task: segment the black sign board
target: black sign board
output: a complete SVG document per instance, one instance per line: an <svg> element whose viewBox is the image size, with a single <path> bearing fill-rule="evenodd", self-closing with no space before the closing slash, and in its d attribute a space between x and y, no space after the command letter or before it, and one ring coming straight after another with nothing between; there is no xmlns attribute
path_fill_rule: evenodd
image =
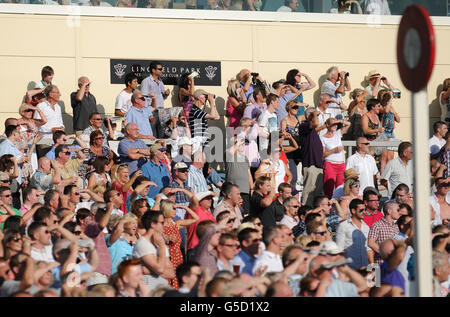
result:
<svg viewBox="0 0 450 317"><path fill-rule="evenodd" d="M195 79L195 85L202 86L221 86L221 62L187 61L167 61L159 60L163 68L162 80L165 85L177 85L180 76L185 73L191 74L196 71L199 75ZM132 72L138 76L138 82L141 83L141 81L150 75L150 66L151 60L140 60L118 59L110 59L110 68L111 84L124 84L124 79L126 74Z"/></svg>

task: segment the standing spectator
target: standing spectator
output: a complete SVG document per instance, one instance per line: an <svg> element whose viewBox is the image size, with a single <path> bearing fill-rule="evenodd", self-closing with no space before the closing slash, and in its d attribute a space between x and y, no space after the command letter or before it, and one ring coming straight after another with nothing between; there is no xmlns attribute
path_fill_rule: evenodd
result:
<svg viewBox="0 0 450 317"><path fill-rule="evenodd" d="M145 159L150 157L150 150L144 142L138 138L139 134L139 130L138 126L134 123L128 123L125 129L126 133L125 137L119 142L118 153L121 159L122 163L128 164L130 175L131 176L139 169L144 165L146 161Z"/></svg>
<svg viewBox="0 0 450 317"><path fill-rule="evenodd" d="M139 130L137 139L148 139L153 140L155 139L150 122L154 122L155 120L150 107L145 107L145 98L141 92L134 92L131 97L132 107L128 111L125 116L128 123L134 123L138 126Z"/></svg>
<svg viewBox="0 0 450 317"><path fill-rule="evenodd" d="M168 247L170 256L170 261L173 265L173 269L176 270L179 265L183 263L183 256L181 249L182 238L180 234L180 229L193 224L199 220L199 216L186 206L178 206L168 200L162 200L160 207L164 217L164 224L163 235L165 239L167 247ZM174 220L177 213L177 208L183 209L193 218L184 220L185 219ZM169 280L169 285L177 289L179 288L179 280L176 278Z"/></svg>
<svg viewBox="0 0 450 317"><path fill-rule="evenodd" d="M46 100L37 105L45 116L47 120L47 123L39 127L39 133L43 135L44 139L51 139L53 133L58 130L65 130L64 124L62 118L61 108L59 104L61 94L57 86L50 85L45 88L44 94L46 95ZM38 112L35 112L33 119L42 119Z"/></svg>
<svg viewBox="0 0 450 317"><path fill-rule="evenodd" d="M239 207L239 203L241 200L241 195L239 186L228 182L225 182L222 187L221 190L224 196L224 198L220 204L218 204L214 210L213 215L215 218L221 212L226 210L231 213L230 218L235 218L233 228L238 228L240 225L243 219L241 211Z"/></svg>
<svg viewBox="0 0 450 317"><path fill-rule="evenodd" d="M291 229L297 225L299 221L298 218L298 210L300 206L299 202L298 201L295 197L289 197L284 200L283 205L285 210L285 214L281 221L280 220L280 224L288 226L290 230Z"/></svg>
<svg viewBox="0 0 450 317"><path fill-rule="evenodd" d="M247 101L255 101L253 98L253 93L256 88L260 88L264 91L263 96L268 96L269 92L267 88L263 85L263 80L258 73L252 73L247 69L243 69L238 73L238 78L243 89L245 93L245 97ZM244 6L246 1L250 2L251 0L244 0ZM262 0L257 0L260 1Z"/></svg>
<svg viewBox="0 0 450 317"><path fill-rule="evenodd" d="M283 160L282 155L281 147L278 145L272 147L269 141L269 146L267 150L268 158L261 162L260 166L255 173L255 177L265 176L269 176L273 175L275 183L276 192L278 193L278 186L282 183L286 182L290 184L292 179L292 174L288 167L287 161Z"/></svg>
<svg viewBox="0 0 450 317"><path fill-rule="evenodd" d="M245 116L241 121L241 130L236 137L244 139L244 153L249 163L252 177L253 177L260 163L260 156L258 148L257 140L259 132L259 127L257 121L253 121ZM238 145L237 139L235 144ZM236 148L239 150L239 146ZM239 153L239 151L236 152Z"/></svg>
<svg viewBox="0 0 450 317"><path fill-rule="evenodd" d="M390 9L389 8L389 4L387 0L366 0L365 3L364 13L366 14L383 15L391 15Z"/></svg>
<svg viewBox="0 0 450 317"><path fill-rule="evenodd" d="M333 118L330 118L326 120L327 132L323 135L320 138L323 145L323 153L325 162L323 166L324 176L323 183L324 181L324 191L330 200L335 188L341 185L344 181L345 162L344 161L343 148L341 139L343 134L345 134L350 124L348 121L337 120Z"/></svg>
<svg viewBox="0 0 450 317"><path fill-rule="evenodd" d="M198 207L193 211L200 217L195 223L190 225L187 229L187 247L188 251L192 249L197 245L199 241L199 237L197 236L196 229L199 223L205 220L211 220L216 224L216 220L212 214L211 210L213 197L217 195L213 192L208 191L206 192L202 192L196 193L196 197L198 201ZM184 219L189 219L192 217L188 214Z"/></svg>
<svg viewBox="0 0 450 317"><path fill-rule="evenodd" d="M448 281L450 274L450 270L449 257L448 253L444 253L436 251L433 251L433 257L432 261L433 265L433 284L434 292L433 290L434 297L444 297L442 290L441 283Z"/></svg>
<svg viewBox="0 0 450 317"><path fill-rule="evenodd" d="M448 124L450 121L450 78L448 78L443 81L442 90L440 93L439 98L439 102L441 109L441 121L445 122Z"/></svg>
<svg viewBox="0 0 450 317"><path fill-rule="evenodd" d="M388 90L393 90L394 88L390 83L386 77L381 75L377 70L373 70L368 73L368 74L364 79L368 84L366 88L365 89L368 93L366 99L377 98L379 91L383 89ZM381 83L382 82L386 85L382 85Z"/></svg>
<svg viewBox="0 0 450 317"><path fill-rule="evenodd" d="M143 278L143 270L139 259L127 259L119 264L118 269L118 275L122 283L122 288L119 292L118 297L147 297L150 291L149 286L144 283Z"/></svg>
<svg viewBox="0 0 450 317"><path fill-rule="evenodd" d="M106 209L98 209L95 215L95 219L86 221L82 226L82 231L90 238L94 240L95 248L98 251L99 263L94 273L94 276L89 278L87 281L88 286L100 284L108 282L108 279L111 274L112 266L112 262L110 254L107 247L103 230L107 225L114 207L112 202L109 202Z"/></svg>
<svg viewBox="0 0 450 317"><path fill-rule="evenodd" d="M382 219L384 215L380 212L379 207L379 200L380 196L378 192L375 188L367 187L364 192L363 195L363 200L365 204L366 208L366 210L363 221L369 226L369 228L376 222Z"/></svg>
<svg viewBox="0 0 450 317"><path fill-rule="evenodd" d="M276 82L272 85L275 94L278 96L279 101L279 105L276 112L277 116L277 127L280 128L281 122L288 114L288 112L286 108L286 104L290 101L296 99L302 91L299 89L297 89L293 86L285 84L285 80L281 80Z"/></svg>
<svg viewBox="0 0 450 317"><path fill-rule="evenodd" d="M323 193L323 147L319 136L316 130L319 126L318 119L318 111L313 108L308 108L305 113L306 121L301 124L299 130L302 153L302 163L304 182L302 196L302 204L311 205L315 196Z"/></svg>
<svg viewBox="0 0 450 317"><path fill-rule="evenodd" d="M124 81L126 88L122 90L116 98L115 107L115 116L125 117L125 115L132 106L131 100L132 94L138 85L138 80L137 76L133 73L129 73L125 75Z"/></svg>
<svg viewBox="0 0 450 317"><path fill-rule="evenodd" d="M266 250L263 251L260 257L257 259L252 271L254 276L259 270L262 270L266 265L266 269L263 274L271 272L282 272L284 268L283 267L281 255L282 253L281 248L282 244L285 239L285 234L279 225L275 227L264 228L263 233L263 240L266 246Z"/></svg>
<svg viewBox="0 0 450 317"><path fill-rule="evenodd" d="M131 187L137 177L142 175L142 172L140 170L134 174L130 179L129 167L125 164L120 164L112 177L113 184L112 182L113 189L117 190L121 194L123 199L123 203L120 208L125 215L128 211L126 207L126 202L127 198L132 192Z"/></svg>
<svg viewBox="0 0 450 317"><path fill-rule="evenodd" d="M297 69L291 69L286 76L286 84L294 87L297 89L301 90L300 94L294 99L300 103L301 109L300 106L297 113L297 117L304 116L304 110L308 107L308 103L304 103L303 92L312 89L316 87L316 83L306 74L301 72ZM301 80L303 76L307 81L307 83L302 83Z"/></svg>
<svg viewBox="0 0 450 317"><path fill-rule="evenodd" d="M388 162L381 176L381 184L388 188L388 196L392 195L393 191L398 185L402 183L407 185L412 192L413 177L413 173L412 152L413 154L412 145L410 142L402 142L398 147L398 157Z"/></svg>
<svg viewBox="0 0 450 317"><path fill-rule="evenodd" d="M271 133L278 130L277 123L277 116L276 112L279 107L279 99L277 95L271 93L268 95L266 100L267 104L267 108L259 117L258 122L260 127L259 152L262 157L266 157L266 153L268 146Z"/></svg>
<svg viewBox="0 0 450 317"><path fill-rule="evenodd" d="M318 123L319 129L317 129L317 133L318 131L321 137L325 132L326 134L326 120L330 118L335 118L333 117L333 113L330 108L329 110L329 105L333 102L328 94L321 94L319 98L319 103L316 109L318 112Z"/></svg>
<svg viewBox="0 0 450 317"><path fill-rule="evenodd" d="M367 244L368 242L369 226L363 222L365 211L365 205L363 201L359 199L353 199L350 203L349 207L351 214L351 218L340 223L337 229L336 240L337 245L342 249L345 250L345 257L354 260L348 265L357 271L362 267L367 266L369 262L369 256L368 251L370 250Z"/></svg>
<svg viewBox="0 0 450 317"><path fill-rule="evenodd" d="M445 144L446 143L445 138L446 135L448 131L448 127L446 123L442 121L438 121L433 124L433 136L429 139L428 143L429 147L429 152L431 155L435 155L439 153L441 149Z"/></svg>
<svg viewBox="0 0 450 317"><path fill-rule="evenodd" d="M41 73L41 79L40 81L36 83L35 89L40 89L45 88L50 85L57 85L55 84L57 83L53 82L54 72L53 68L50 66L46 66L42 68Z"/></svg>
<svg viewBox="0 0 450 317"><path fill-rule="evenodd" d="M360 182L359 195L363 194L365 188L369 187L374 187L376 180L379 176L378 169L375 160L369 153L369 142L366 137L361 137L356 140L357 149L356 153L348 157L346 164L346 170L350 169L354 169L359 175L358 177Z"/></svg>
<svg viewBox="0 0 450 317"><path fill-rule="evenodd" d="M250 105L246 105L248 106L244 109L243 118L248 118L254 121L258 121L261 114L261 113L265 111L267 107L266 103L266 99L265 92L263 91L259 88L255 88L252 95L254 102Z"/></svg>
<svg viewBox="0 0 450 317"><path fill-rule="evenodd" d="M185 116L186 119L189 120L189 116L194 100L193 93L194 95L195 89L194 78L189 74L183 74L180 78L178 84L179 91L178 92L178 100L183 108Z"/></svg>
<svg viewBox="0 0 450 317"><path fill-rule="evenodd" d="M166 165L162 163L163 156L162 152L166 150L159 143L155 143L150 149L150 160L141 167L142 175L147 177L151 181L155 183L158 187L152 187L147 195L154 199L161 189L169 185L171 180L170 173Z"/></svg>
<svg viewBox="0 0 450 317"><path fill-rule="evenodd" d="M204 153L200 151L196 151L193 156L194 160L192 164L189 166L189 170L187 180L187 185L192 188L195 193L204 192L208 191L208 186L205 178L203 174L203 168L206 162L206 158Z"/></svg>
<svg viewBox="0 0 450 317"><path fill-rule="evenodd" d="M146 233L135 243L133 250L133 257L141 259L141 264L145 267L147 272L144 276L144 283L150 286L151 289L155 288L159 285L168 285L167 279L171 279L175 277L175 273L172 265L169 259L169 253L163 238L164 222L164 217L161 211L147 211L142 217L142 223L146 231Z"/></svg>
<svg viewBox="0 0 450 317"><path fill-rule="evenodd" d="M249 162L247 158L244 154L245 148L245 142L243 138L238 137L235 141L234 146L230 148L227 152L227 154L230 154L230 158L226 162L225 166L226 176L226 181L236 185L240 192L240 196L243 201L242 209L243 207L243 215L249 214L250 210L250 193L253 186L253 178L250 171ZM223 184L222 186L222 192L224 189Z"/></svg>
<svg viewBox="0 0 450 317"><path fill-rule="evenodd" d="M363 136L363 133L361 125L361 119L363 115L367 112L366 103L366 96L368 95L367 91L359 88L355 88L350 94L351 101L348 108L348 118L351 124L351 125L345 139L354 140L358 138Z"/></svg>
<svg viewBox="0 0 450 317"><path fill-rule="evenodd" d="M257 256L260 252L260 244L262 240L260 232L258 230L251 228L245 228L238 233L238 239L240 243L241 250L232 261L235 264L239 264L240 268L239 273L245 273L253 276L253 268L257 260Z"/></svg>
<svg viewBox="0 0 450 317"><path fill-rule="evenodd" d="M161 121L163 115L162 112L164 108L164 101L170 94L170 89L166 89L162 80L162 76L164 72L164 69L160 62L156 61L152 61L150 64L150 69L151 75L146 78L142 81L141 86L142 95L146 95L152 98L152 108L155 108L153 112L153 116L155 119L152 123L152 127L154 130L157 138L163 137L161 126L164 120ZM151 106L148 103L147 106Z"/></svg>
<svg viewBox="0 0 450 317"><path fill-rule="evenodd" d="M364 114L361 118L361 127L365 138L370 141L374 140L378 137L379 133L383 133L385 128L381 127L381 123L379 119L379 114L381 109L381 105L378 99L374 99L372 98L367 101L366 105L368 112Z"/></svg>
<svg viewBox="0 0 450 317"><path fill-rule="evenodd" d="M19 211L24 215L32 208L34 204L38 203L40 200L40 196L37 188L35 187L27 186L29 187L25 187L22 191L22 199L23 201L22 206Z"/></svg>
<svg viewBox="0 0 450 317"><path fill-rule="evenodd" d="M107 136L112 139L113 137L113 133L112 129L109 131L105 131L107 130L102 127L103 122L100 113L96 112L92 112L89 116L89 123L88 127L83 130L82 134L89 136L90 136L92 132L96 131L100 131L104 137L103 137L102 141L102 145L106 147L109 147L107 139L108 140Z"/></svg>
<svg viewBox="0 0 450 317"><path fill-rule="evenodd" d="M242 117L247 104L244 91L241 86L238 80L233 80L228 83L227 91L228 97L226 107L226 115L228 118L228 126L236 129L240 125L240 121ZM233 134L236 134L234 130Z"/></svg>
<svg viewBox="0 0 450 317"><path fill-rule="evenodd" d="M385 90L384 89L379 91L378 96L382 109L380 112L381 116L382 127L384 128L384 132L380 136L380 141L385 140L389 141L395 139L394 130L395 126L395 122L400 123L400 117L393 107L392 102L393 96L391 91ZM386 163L394 158L394 149L390 148L386 148L381 154L380 163L380 171L383 172ZM382 148L378 151L381 151L385 148Z"/></svg>
<svg viewBox="0 0 450 317"><path fill-rule="evenodd" d="M275 187L273 179L265 176L261 176L255 180L253 193L250 199L250 216L260 218L264 210L271 205L275 197Z"/></svg>
<svg viewBox="0 0 450 317"><path fill-rule="evenodd" d="M52 252L53 246L51 240L51 234L49 228L46 224L38 222L33 222L28 228L28 235L31 239L32 243L31 253L30 254L32 258L36 261L55 262Z"/></svg>
<svg viewBox="0 0 450 317"><path fill-rule="evenodd" d="M375 253L374 261L379 264L383 262L380 252L380 247L381 243L389 239L392 239L395 235L399 233L399 228L394 222L400 218L399 208L399 204L392 202L386 202L383 208L384 213L385 217L379 221L375 222L370 228L368 239L368 245Z"/></svg>
<svg viewBox="0 0 450 317"><path fill-rule="evenodd" d="M264 209L260 215L258 215L262 223L264 228L275 227L283 219L285 210L284 203L285 200L292 196L291 193L291 188L289 183L281 183L278 187L279 195L269 206Z"/></svg>
<svg viewBox="0 0 450 317"><path fill-rule="evenodd" d="M215 103L215 95L207 93L206 91L198 89L194 92L194 96L195 100L192 107L191 111L189 115L189 125L191 132L192 138L199 138L203 147L209 146L210 136L208 130L208 120L219 120L220 116L217 110ZM206 105L206 101L208 101L210 105L211 109L209 114L201 109Z"/></svg>
<svg viewBox="0 0 450 317"><path fill-rule="evenodd" d="M88 119L93 112L98 112L96 100L95 96L90 93L90 81L87 77L83 76L78 79L78 85L79 89L75 92L71 92L71 105L73 109L73 129L78 137L82 132L82 131L88 127Z"/></svg>
<svg viewBox="0 0 450 317"><path fill-rule="evenodd" d="M328 94L331 99L332 103L329 104L329 112L332 113L332 118L343 119L342 112L348 108L342 103L342 97L346 91L351 91L351 87L350 83L349 78L346 71L339 71L338 66L332 66L327 70L326 75L327 80L324 83L321 88L321 94Z"/></svg>

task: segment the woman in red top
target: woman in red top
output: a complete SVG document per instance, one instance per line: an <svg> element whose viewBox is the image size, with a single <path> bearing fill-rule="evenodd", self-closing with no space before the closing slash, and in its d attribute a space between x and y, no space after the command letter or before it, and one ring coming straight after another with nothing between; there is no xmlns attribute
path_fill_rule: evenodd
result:
<svg viewBox="0 0 450 317"><path fill-rule="evenodd" d="M170 256L170 260L172 264L175 271L180 264L183 263L183 256L181 250L181 245L182 239L180 233L180 229L188 226L198 221L199 216L186 206L176 205L171 201L167 200L163 200L160 205L160 209L163 213L164 217L164 223L163 234L165 242L168 247ZM193 217L190 219L182 219L174 221L173 219L176 215L177 211L177 207L183 209ZM169 280L169 285L176 289L180 288L179 287L179 282L176 277Z"/></svg>
<svg viewBox="0 0 450 317"><path fill-rule="evenodd" d="M136 178L142 174L141 170L136 171L131 179L129 177L129 167L125 164L120 164L114 174L113 181L113 188L119 192L123 197L123 203L120 208L124 212L124 216L128 212L126 206L126 200L128 195L132 193L131 187L134 182Z"/></svg>

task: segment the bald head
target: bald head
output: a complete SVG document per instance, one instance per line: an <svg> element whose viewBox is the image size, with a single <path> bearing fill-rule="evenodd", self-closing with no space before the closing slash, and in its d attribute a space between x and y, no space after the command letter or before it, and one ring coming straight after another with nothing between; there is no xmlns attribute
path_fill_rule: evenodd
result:
<svg viewBox="0 0 450 317"><path fill-rule="evenodd" d="M380 256L381 256L383 260L387 260L395 249L394 243L393 243L392 239L390 239L385 241L380 244Z"/></svg>
<svg viewBox="0 0 450 317"><path fill-rule="evenodd" d="M45 157L41 157L38 161L38 169L42 171L47 174L49 174L51 170L51 161L49 158Z"/></svg>

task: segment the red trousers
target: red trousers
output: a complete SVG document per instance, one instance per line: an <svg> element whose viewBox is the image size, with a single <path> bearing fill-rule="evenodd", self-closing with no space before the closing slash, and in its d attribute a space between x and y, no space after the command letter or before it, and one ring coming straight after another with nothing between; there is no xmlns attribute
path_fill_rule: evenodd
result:
<svg viewBox="0 0 450 317"><path fill-rule="evenodd" d="M323 180L324 192L327 197L331 199L335 188L339 186L344 183L344 179L345 163L337 164L332 163L328 162L324 162L323 169Z"/></svg>

